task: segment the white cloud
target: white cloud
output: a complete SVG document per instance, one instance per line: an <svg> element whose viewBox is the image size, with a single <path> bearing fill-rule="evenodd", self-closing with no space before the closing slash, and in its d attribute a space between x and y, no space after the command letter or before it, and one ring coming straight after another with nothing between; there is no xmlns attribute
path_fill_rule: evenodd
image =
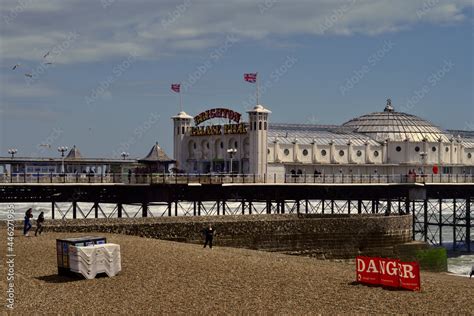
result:
<svg viewBox="0 0 474 316"><path fill-rule="evenodd" d="M40 61L44 52L62 45L73 31L78 34L70 46L49 58L54 58L56 63L67 63L90 62L124 58L132 52L142 58L157 58L161 56L215 47L230 33L236 35L242 40L271 41L275 38L283 38L301 34L332 36L360 34L371 35L410 29L421 23L445 24L460 23L467 18L463 12L472 7L472 1L466 0L297 0L282 0L274 2L271 7L261 11L259 5L265 1L238 0L221 2L212 0L155 1L151 0L121 1L111 1L108 7L104 8L100 1L60 0L43 0L40 5L38 0L2 0L0 53L9 62L16 60ZM25 4L24 9L13 12L20 2Z"/></svg>

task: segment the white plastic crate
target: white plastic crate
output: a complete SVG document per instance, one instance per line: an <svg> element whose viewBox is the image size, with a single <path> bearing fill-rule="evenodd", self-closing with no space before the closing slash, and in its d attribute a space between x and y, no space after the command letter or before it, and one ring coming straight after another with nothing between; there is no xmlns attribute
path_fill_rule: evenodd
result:
<svg viewBox="0 0 474 316"><path fill-rule="evenodd" d="M121 271L121 265L120 246L116 244L107 243L109 244L92 245L83 247L83 246L78 247L72 246L69 247L69 253L70 271L82 274L86 279L93 279L99 273L105 273L110 277L114 276Z"/></svg>

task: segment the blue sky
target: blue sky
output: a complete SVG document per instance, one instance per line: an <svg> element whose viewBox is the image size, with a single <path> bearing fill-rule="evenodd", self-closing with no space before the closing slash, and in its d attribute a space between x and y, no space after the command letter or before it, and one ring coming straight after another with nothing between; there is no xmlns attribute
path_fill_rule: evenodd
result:
<svg viewBox="0 0 474 316"><path fill-rule="evenodd" d="M386 98L391 98L395 109L423 117L444 128L474 130L473 81L473 24L472 1L412 0L390 1L386 0L238 1L185 0L181 1L127 1L123 0L71 1L2 0L0 19L0 156L6 156L8 148L17 148L19 156L57 156L56 147L77 145L86 157L111 157L127 150L132 158L144 156L156 140L172 156L171 116L178 112L178 96L170 91L170 83L183 82L183 109L192 116L207 108L226 107L244 113L253 102L254 86L242 80L243 73L258 71L262 90L261 103L272 110L271 121L319 124L340 124L358 115L383 110ZM11 70L19 62L19 68Z"/></svg>

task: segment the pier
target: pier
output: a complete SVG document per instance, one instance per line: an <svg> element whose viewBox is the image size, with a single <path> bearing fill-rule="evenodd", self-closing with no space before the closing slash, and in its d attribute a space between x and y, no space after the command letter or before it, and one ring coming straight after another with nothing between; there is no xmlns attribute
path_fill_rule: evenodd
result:
<svg viewBox="0 0 474 316"><path fill-rule="evenodd" d="M274 214L355 214L412 215L413 239L427 242L434 245L443 243L443 229L453 229L453 250L472 251L471 238L473 211L474 183L472 175L433 175L415 178L402 175L350 176L339 175L299 176L288 175L284 177L247 175L168 175L164 174L120 175L81 177L74 175L54 174L44 175L26 174L21 177L4 178L0 186L0 203L31 202L51 202L51 219L78 218L104 218L157 217ZM100 206L104 203L115 204L114 210L107 215ZM93 203L91 209L81 209L79 202ZM138 211L127 211L127 205L139 206ZM68 209L60 209L57 203L68 203ZM151 212L150 206L160 206L160 212Z"/></svg>

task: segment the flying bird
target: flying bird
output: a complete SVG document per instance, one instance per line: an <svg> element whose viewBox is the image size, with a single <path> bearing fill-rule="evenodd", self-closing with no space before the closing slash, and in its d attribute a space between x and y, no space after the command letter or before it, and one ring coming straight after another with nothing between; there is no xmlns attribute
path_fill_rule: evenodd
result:
<svg viewBox="0 0 474 316"><path fill-rule="evenodd" d="M50 62L48 62L43 64L47 65L52 65L54 63Z"/></svg>
<svg viewBox="0 0 474 316"><path fill-rule="evenodd" d="M25 73L25 76L31 78L33 77L32 74L28 73Z"/></svg>
<svg viewBox="0 0 474 316"><path fill-rule="evenodd" d="M12 69L13 70L14 70L20 66L22 64L15 64Z"/></svg>
<svg viewBox="0 0 474 316"><path fill-rule="evenodd" d="M45 58L50 54L50 51L49 51L42 57Z"/></svg>

